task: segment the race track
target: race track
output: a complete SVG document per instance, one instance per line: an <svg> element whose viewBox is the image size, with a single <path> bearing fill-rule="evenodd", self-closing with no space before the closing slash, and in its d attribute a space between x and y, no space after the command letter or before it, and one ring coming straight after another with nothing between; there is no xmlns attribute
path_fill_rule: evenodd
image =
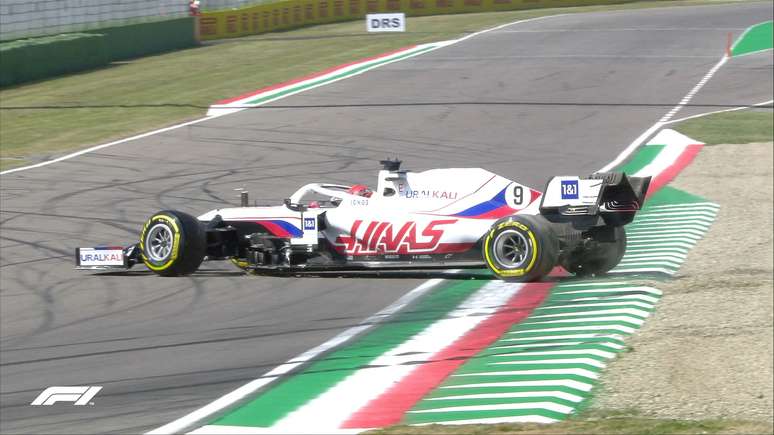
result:
<svg viewBox="0 0 774 435"><path fill-rule="evenodd" d="M304 183L316 181L373 183L379 159L398 155L408 168L419 170L436 167L480 166L540 189L551 174L588 174L602 168L684 97L722 57L728 31L738 36L746 27L772 18L771 2L564 15L515 25L264 106L122 144L56 164L1 176L0 238L0 398L2 433L80 433L141 432L163 425L207 403L366 318L425 281L414 276L403 278L284 278L248 277L226 264L207 263L201 272L186 278L159 278L140 267L128 275L93 275L72 270L74 247L133 242L144 220L156 209L177 209L195 214L239 200L234 188L245 187L258 203L279 202ZM718 72L694 101L709 106L684 108L676 117L771 100L771 55L736 58ZM46 387L56 385L103 385L92 406L31 407L29 402Z"/></svg>

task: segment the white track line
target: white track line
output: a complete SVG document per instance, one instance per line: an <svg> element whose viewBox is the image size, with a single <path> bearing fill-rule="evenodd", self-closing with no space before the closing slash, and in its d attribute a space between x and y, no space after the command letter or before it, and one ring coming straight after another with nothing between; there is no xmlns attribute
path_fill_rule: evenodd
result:
<svg viewBox="0 0 774 435"><path fill-rule="evenodd" d="M593 385L586 383L568 379L566 380L548 380L526 381L491 382L484 382L464 384L441 386L440 389L455 389L474 388L497 387L517 387L540 386L554 386L567 387L582 391L590 391ZM614 354L607 352L612 357ZM553 353L557 353L560 351L552 352Z"/></svg>
<svg viewBox="0 0 774 435"><path fill-rule="evenodd" d="M714 114L731 112L749 109L772 104L774 100L771 100L759 103L749 106L743 106L727 109L708 112L690 116L669 121L664 123L665 125L682 122L687 120L694 119Z"/></svg>
<svg viewBox="0 0 774 435"><path fill-rule="evenodd" d="M515 366L526 365L537 365L566 364L580 364L593 366L602 369L607 365L595 359L589 358L557 358L555 359L527 360L519 361L505 361L489 363L486 365L511 365ZM536 395L542 393L535 392ZM509 393L501 393L505 395ZM435 399L427 399L431 401Z"/></svg>
<svg viewBox="0 0 774 435"><path fill-rule="evenodd" d="M1 171L0 175L5 175L13 173L41 167L67 160L89 153L109 147L131 141L163 133L183 127L195 124L218 117L219 116L209 116L164 128L107 143L95 146L75 152L50 160L31 165Z"/></svg>
<svg viewBox="0 0 774 435"><path fill-rule="evenodd" d="M589 333L587 331L576 334L556 335L550 335L530 337L512 338L507 338L499 340L501 342L523 342L538 341L571 339L594 338L607 338L624 339L625 337L619 334L601 334Z"/></svg>
<svg viewBox="0 0 774 435"><path fill-rule="evenodd" d="M648 139L670 121L672 117L691 101L691 100L722 66L729 60L725 54L705 75L683 98L680 102L662 117L659 121L654 124L639 136L612 161L600 169L599 172L606 172L617 166L623 162Z"/></svg>
<svg viewBox="0 0 774 435"><path fill-rule="evenodd" d="M420 285L384 309L366 319L357 326L348 329L322 344L275 368L261 377L250 382L204 406L176 420L147 433L150 434L166 434L177 433L194 424L231 405L261 388L271 383L283 375L288 373L304 363L364 332L391 315L397 312L441 282L443 279L432 279Z"/></svg>
<svg viewBox="0 0 774 435"><path fill-rule="evenodd" d="M583 377L589 379L598 379L599 374L591 370L576 368L571 368L567 369L545 369L523 370L515 370L497 371L483 372L465 373L452 375L452 377L479 377L502 376L529 376L546 375L550 376L555 375L573 375Z"/></svg>
<svg viewBox="0 0 774 435"><path fill-rule="evenodd" d="M534 402L532 403L520 403L502 404L480 405L455 406L409 411L407 412L417 414L426 413L435 413L452 412L469 411L467 412L478 411L509 410L538 409L543 409L564 414L568 414L574 411L574 407L558 404L551 402Z"/></svg>
<svg viewBox="0 0 774 435"><path fill-rule="evenodd" d="M454 395L430 398L425 400L432 401L455 400L462 399L487 399L510 398L545 397L554 397L578 403L582 401L582 397L572 394L560 391L536 391L534 392L495 393L485 393L465 395ZM570 359L565 361L575 362L578 361L585 361L582 363L587 363L591 361L598 364L598 361L590 359ZM551 362L551 360L542 360L542 362ZM507 362L497 364L513 364Z"/></svg>
<svg viewBox="0 0 774 435"><path fill-rule="evenodd" d="M664 123L658 121L639 136L631 143L612 161L597 171L600 172L606 172L619 165L625 161L636 150L655 133L663 127Z"/></svg>
<svg viewBox="0 0 774 435"><path fill-rule="evenodd" d="M663 124L667 122L686 105L690 102L693 98L705 85L723 65L730 59L724 55L705 75L684 97L680 102L658 121Z"/></svg>
<svg viewBox="0 0 774 435"><path fill-rule="evenodd" d="M508 336L513 335L520 335L534 333L555 333L559 332L570 333L574 332L581 333L592 331L610 330L623 332L629 334L633 333L636 329L620 325L595 325L593 326L558 327L535 329L530 329L510 332L506 333ZM498 354L493 356L503 356ZM500 341L506 341L504 339Z"/></svg>

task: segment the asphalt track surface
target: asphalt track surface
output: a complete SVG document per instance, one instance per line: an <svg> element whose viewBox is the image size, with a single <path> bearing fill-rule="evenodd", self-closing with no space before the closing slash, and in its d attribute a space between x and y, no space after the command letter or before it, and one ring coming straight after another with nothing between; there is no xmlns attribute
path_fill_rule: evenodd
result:
<svg viewBox="0 0 774 435"><path fill-rule="evenodd" d="M73 247L134 241L142 222L156 209L178 209L196 214L238 200L233 188L246 187L260 203L278 202L306 181L373 182L379 158L398 155L412 169L477 165L541 189L551 174L586 174L601 168L678 102L718 60L724 51L726 34L772 18L771 2L567 15L516 25L262 107L120 145L49 166L2 176L0 279L0 402L2 433L79 433L142 432L176 419L328 339L384 307L424 281L416 278L283 278L249 277L225 264L206 264L202 271L188 278L157 278L141 268L127 276L80 274L72 269ZM751 104L772 99L770 53L732 60L696 98L709 104ZM31 407L28 403L46 387L56 385L103 385L92 406ZM701 110L688 107L675 116L686 116Z"/></svg>

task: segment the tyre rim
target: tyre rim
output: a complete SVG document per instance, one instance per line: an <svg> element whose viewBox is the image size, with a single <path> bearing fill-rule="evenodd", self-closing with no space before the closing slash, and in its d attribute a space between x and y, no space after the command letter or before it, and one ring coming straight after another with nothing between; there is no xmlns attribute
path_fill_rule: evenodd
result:
<svg viewBox="0 0 774 435"><path fill-rule="evenodd" d="M514 230L506 230L499 234L495 239L493 246L493 251L495 258L500 265L505 268L516 268L522 265L526 260L529 247L527 240L522 234Z"/></svg>
<svg viewBox="0 0 774 435"><path fill-rule="evenodd" d="M147 247L147 253L152 261L161 262L166 261L172 251L173 241L173 234L171 229L165 224L159 223L151 228L146 237L145 244Z"/></svg>

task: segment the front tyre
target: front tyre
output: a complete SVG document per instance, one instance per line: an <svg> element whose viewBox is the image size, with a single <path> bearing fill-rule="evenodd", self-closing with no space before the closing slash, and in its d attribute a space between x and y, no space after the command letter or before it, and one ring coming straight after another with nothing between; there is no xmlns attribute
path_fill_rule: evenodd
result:
<svg viewBox="0 0 774 435"><path fill-rule="evenodd" d="M201 224L195 217L178 211L162 211L155 214L146 221L140 236L140 246L144 264L155 273L162 276L178 276L191 274L196 271L204 259L206 252L206 236Z"/></svg>
<svg viewBox="0 0 774 435"><path fill-rule="evenodd" d="M505 281L524 282L538 280L548 274L556 264L559 250L559 243L548 224L540 216L524 215L518 215L505 218L496 222L485 237L482 250L485 263L496 276Z"/></svg>

